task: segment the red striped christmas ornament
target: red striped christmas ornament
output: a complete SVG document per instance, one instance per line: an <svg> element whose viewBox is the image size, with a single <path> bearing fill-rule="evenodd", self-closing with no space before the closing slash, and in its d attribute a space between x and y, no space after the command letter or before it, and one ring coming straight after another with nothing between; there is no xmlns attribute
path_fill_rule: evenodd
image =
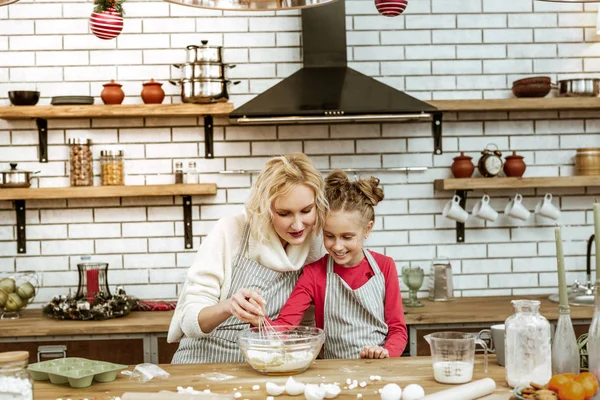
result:
<svg viewBox="0 0 600 400"><path fill-rule="evenodd" d="M112 8L107 11L97 12L92 13L89 20L89 25L92 32L95 36L101 39L107 40L115 38L120 34L123 28L123 17Z"/></svg>
<svg viewBox="0 0 600 400"><path fill-rule="evenodd" d="M408 4L408 0L375 0L375 5L379 13L387 17L394 17L399 15L404 12Z"/></svg>

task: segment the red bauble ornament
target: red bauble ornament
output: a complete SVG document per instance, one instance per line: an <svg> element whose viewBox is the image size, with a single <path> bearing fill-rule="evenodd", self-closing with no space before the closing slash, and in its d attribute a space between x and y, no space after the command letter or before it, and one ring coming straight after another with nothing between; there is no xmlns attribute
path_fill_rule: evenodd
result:
<svg viewBox="0 0 600 400"><path fill-rule="evenodd" d="M115 38L120 34L123 28L123 17L112 8L107 11L97 12L92 13L89 20L89 25L91 30L94 35L101 39L107 40Z"/></svg>
<svg viewBox="0 0 600 400"><path fill-rule="evenodd" d="M408 4L408 0L375 0L375 5L379 13L387 17L394 17L399 15L404 12Z"/></svg>

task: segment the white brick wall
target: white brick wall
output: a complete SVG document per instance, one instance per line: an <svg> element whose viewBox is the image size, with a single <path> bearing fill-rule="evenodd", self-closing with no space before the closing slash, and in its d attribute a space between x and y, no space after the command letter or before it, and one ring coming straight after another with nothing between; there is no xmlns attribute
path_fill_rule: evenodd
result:
<svg viewBox="0 0 600 400"><path fill-rule="evenodd" d="M445 115L443 156L433 156L429 123L242 127L225 125L224 119L216 119L214 160L205 160L201 118L178 118L50 120L49 164L37 163L37 134L34 121L0 121L0 169L8 169L8 161L18 161L23 169L42 170L39 186L67 186L68 136L92 137L95 158L102 148L122 147L125 151L129 184L172 183L175 162L196 160L203 182L217 182L220 192L215 196L193 198L194 249L219 218L240 209L252 183L249 175L218 175L222 169L260 169L267 157L284 152L305 151L322 169L427 166L427 172L378 172L388 197L377 209L377 224L368 244L396 259L398 267L411 264L428 268L431 257L449 256L454 264L456 296L546 293L556 291L553 221L534 217L523 224L501 214L512 191L490 192L493 206L501 213L496 223L468 220L465 244L456 244L455 224L440 215L452 193L433 191L432 180L450 176L449 166L459 150L476 158L487 143L496 143L502 151L515 150L526 157L528 175L572 174L575 148L600 145L600 120L594 112L517 112L509 113L466 113ZM101 41L87 31L90 2L49 0L42 3L25 0L0 10L0 105L8 104L7 90L39 88L44 105L55 95L93 95L100 104L101 85L112 78L123 84L127 103L140 103L141 83L153 78L163 82L180 74L169 65L183 61L185 46L206 39L216 45L226 45L225 61L238 64L230 76L243 81L233 89L232 100L237 106L301 67L300 13L242 13L202 10L165 3L131 0L126 3L125 29L117 40ZM381 18L370 0L347 0L349 60L355 68L421 99L493 98L510 96L511 81L530 75L548 75L554 80L577 75L593 76L600 71L600 44L594 32L595 7L528 0L411 0L405 14L397 18ZM131 294L149 298L173 298L194 256L195 250L184 250L181 199L169 197L144 198L29 201L27 205L28 255L16 255L14 211L10 202L0 202L0 272L39 270L43 287L36 301L41 302L73 285L78 258L85 253L111 264L110 283L125 285ZM590 206L600 190L595 188L521 190L530 210L548 190L554 194L554 204L561 207L569 279L584 279L585 240L592 232ZM167 102L179 102L177 88L165 83ZM469 211L482 192L469 193Z"/></svg>

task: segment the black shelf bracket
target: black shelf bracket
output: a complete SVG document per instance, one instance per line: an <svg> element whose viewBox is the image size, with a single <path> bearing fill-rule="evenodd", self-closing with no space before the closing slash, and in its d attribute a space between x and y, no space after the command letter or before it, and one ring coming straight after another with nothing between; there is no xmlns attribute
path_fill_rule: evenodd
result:
<svg viewBox="0 0 600 400"><path fill-rule="evenodd" d="M37 118L36 122L38 129L38 150L39 162L44 163L48 163L48 124L46 119Z"/></svg>
<svg viewBox="0 0 600 400"><path fill-rule="evenodd" d="M17 254L26 254L26 211L25 200L15 200L16 217L17 227Z"/></svg>
<svg viewBox="0 0 600 400"><path fill-rule="evenodd" d="M214 159L214 152L213 123L213 119L212 115L204 115L204 123L205 145L205 158L210 159Z"/></svg>
<svg viewBox="0 0 600 400"><path fill-rule="evenodd" d="M465 243L465 224L461 222L456 222L456 233L457 243ZM467 194L467 190L456 190L455 195L459 196L460 200L459 205L466 211Z"/></svg>
<svg viewBox="0 0 600 400"><path fill-rule="evenodd" d="M442 143L442 124L443 112L432 112L433 119L432 124L432 130L434 141L434 154L439 155L443 154Z"/></svg>
<svg viewBox="0 0 600 400"><path fill-rule="evenodd" d="M185 249L193 249L193 238L192 215L192 197L188 195L182 196L183 200L183 207L184 227L184 231Z"/></svg>

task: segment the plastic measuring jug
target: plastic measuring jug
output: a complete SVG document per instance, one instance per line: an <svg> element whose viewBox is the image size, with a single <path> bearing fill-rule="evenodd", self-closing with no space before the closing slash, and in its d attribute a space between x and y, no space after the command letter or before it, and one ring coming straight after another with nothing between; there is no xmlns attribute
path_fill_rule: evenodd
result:
<svg viewBox="0 0 600 400"><path fill-rule="evenodd" d="M424 336L425 340L429 343L431 350L431 354L433 366L434 378L437 382L448 384L460 384L470 382L472 379L474 363L475 345L478 344L484 348L484 372L487 373L487 357L488 349L486 344L483 340L479 339L477 334L473 333L455 332L438 332Z"/></svg>

